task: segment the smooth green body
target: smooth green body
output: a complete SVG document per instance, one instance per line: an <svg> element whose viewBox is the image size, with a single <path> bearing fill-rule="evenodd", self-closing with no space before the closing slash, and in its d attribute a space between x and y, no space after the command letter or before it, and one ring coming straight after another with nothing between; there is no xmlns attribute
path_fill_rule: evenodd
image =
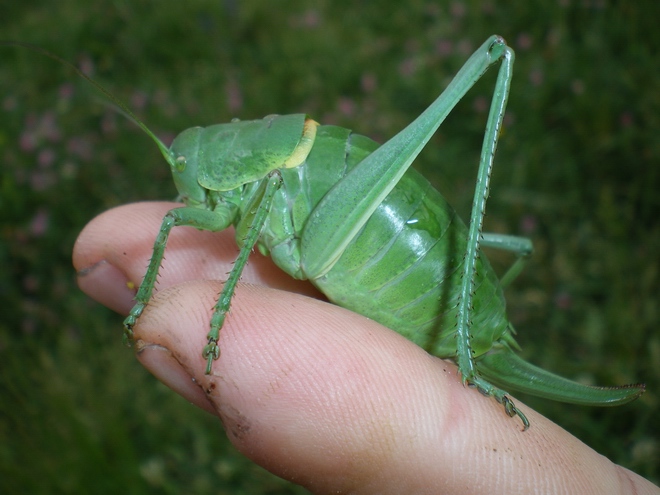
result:
<svg viewBox="0 0 660 495"><path fill-rule="evenodd" d="M532 249L529 239L481 232L494 156L509 92L514 55L502 38L493 35L471 57L442 94L417 119L382 146L345 128L319 125L303 114L280 116L188 129L177 136L169 149L121 103L95 82L89 81L116 102L156 143L170 166L184 207L173 209L164 218L145 277L136 296L136 304L124 322L126 338L133 339L133 327L151 297L171 229L182 224L216 232L235 224L239 254L214 309L207 344L201 353L210 374L213 361L221 356L218 340L238 279L255 245L289 275L314 283L332 302L373 319L394 330L438 357L455 360L464 383L499 401L510 416L518 415L527 429L529 422L507 395L508 388L547 398L584 405L615 405L629 402L643 393L644 385L604 388L581 385L531 365L516 355L515 331L507 319L502 288L514 278ZM490 66L500 64L485 133L470 220L467 226L426 179L408 167L455 105ZM518 260L500 281L480 251L481 244L508 250L518 254ZM63 60L39 48L35 48L58 60Z"/></svg>

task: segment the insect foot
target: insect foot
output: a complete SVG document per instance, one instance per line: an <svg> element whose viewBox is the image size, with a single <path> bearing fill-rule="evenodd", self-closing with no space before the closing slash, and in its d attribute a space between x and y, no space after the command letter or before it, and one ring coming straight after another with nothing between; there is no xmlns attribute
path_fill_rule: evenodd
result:
<svg viewBox="0 0 660 495"><path fill-rule="evenodd" d="M203 358L207 359L207 364L205 372L207 375L211 373L212 365L213 361L218 359L220 355L220 349L216 340L212 338L209 338L209 342L204 348L202 354Z"/></svg>
<svg viewBox="0 0 660 495"><path fill-rule="evenodd" d="M129 314L126 318L123 323L124 329L123 340L124 344L130 347L133 343L134 339L134 335L133 328L144 309L145 305L144 303L137 303L131 310Z"/></svg>
<svg viewBox="0 0 660 495"><path fill-rule="evenodd" d="M523 431L526 431L530 425L529 421L525 415L516 407L514 402L509 398L506 392L492 385L486 381L477 377L467 380L468 387L475 388L484 396L492 396L499 403L503 405L505 411L509 417L513 417L517 415L523 423Z"/></svg>
<svg viewBox="0 0 660 495"><path fill-rule="evenodd" d="M521 420L523 424L523 431L528 429L530 425L529 421L523 413L517 408L512 400L505 394L501 399L496 396L495 397L497 401L504 405L505 412L511 417L517 415Z"/></svg>

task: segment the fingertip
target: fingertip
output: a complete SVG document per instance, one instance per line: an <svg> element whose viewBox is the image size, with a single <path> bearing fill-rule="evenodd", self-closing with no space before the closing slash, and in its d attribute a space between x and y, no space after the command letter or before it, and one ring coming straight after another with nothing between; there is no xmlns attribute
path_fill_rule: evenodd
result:
<svg viewBox="0 0 660 495"><path fill-rule="evenodd" d="M176 203L139 203L131 205L124 205L106 211L93 218L80 233L74 245L72 259L80 289L95 300L121 314L127 314L132 306L136 290L139 285L153 243L153 239L147 241L143 236L146 231L143 221L154 223L160 213L165 211Z"/></svg>
<svg viewBox="0 0 660 495"><path fill-rule="evenodd" d="M88 267L83 268L77 272L77 282L80 289L93 299L113 310L121 314L127 314L134 302L135 291L134 284L129 282L125 274L120 270L105 260L101 260Z"/></svg>
<svg viewBox="0 0 660 495"><path fill-rule="evenodd" d="M135 343L137 360L159 380L174 391L198 407L216 416L217 413L213 405L208 399L197 379L189 373L177 358L175 353L163 345L152 343L148 343L140 339Z"/></svg>

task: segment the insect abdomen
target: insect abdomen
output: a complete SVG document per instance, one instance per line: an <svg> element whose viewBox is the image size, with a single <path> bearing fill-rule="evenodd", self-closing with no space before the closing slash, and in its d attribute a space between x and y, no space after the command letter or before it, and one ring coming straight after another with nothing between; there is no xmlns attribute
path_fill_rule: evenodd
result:
<svg viewBox="0 0 660 495"><path fill-rule="evenodd" d="M461 268L466 247L467 229L455 212L423 176L411 168L378 208L332 269L323 277L312 281L332 302L373 319L391 328L436 355L443 357L454 357L456 347L455 338L457 305ZM498 280L487 260L483 257L478 266L474 306L472 347L476 356L485 353L509 328L505 313L505 302Z"/></svg>
<svg viewBox="0 0 660 495"><path fill-rule="evenodd" d="M455 212L422 175L409 168L397 185L384 200L328 273L312 282L334 303L378 321L440 357L454 357L456 348L455 337L460 272L466 247L467 229ZM294 277L307 278L300 267L298 240L309 216L324 195L358 163L379 146L374 141L343 128L332 126L319 126L316 141L305 166L281 171L284 183L274 202L269 222L262 236L263 245L278 266ZM485 258L478 265L473 323L473 349L477 356L488 351L494 342L508 330L503 296L496 276Z"/></svg>

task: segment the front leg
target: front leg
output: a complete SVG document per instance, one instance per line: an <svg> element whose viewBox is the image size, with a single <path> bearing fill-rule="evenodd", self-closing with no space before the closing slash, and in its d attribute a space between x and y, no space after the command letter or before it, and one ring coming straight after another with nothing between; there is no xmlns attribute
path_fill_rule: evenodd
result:
<svg viewBox="0 0 660 495"><path fill-rule="evenodd" d="M191 207L180 207L168 211L163 220L157 237L154 244L153 253L143 280L135 297L136 303L124 321L124 341L130 345L134 338L133 328L151 298L163 258L169 235L173 227L180 226L191 226L202 230L217 231L223 230L229 226L231 216L226 210L213 211Z"/></svg>

